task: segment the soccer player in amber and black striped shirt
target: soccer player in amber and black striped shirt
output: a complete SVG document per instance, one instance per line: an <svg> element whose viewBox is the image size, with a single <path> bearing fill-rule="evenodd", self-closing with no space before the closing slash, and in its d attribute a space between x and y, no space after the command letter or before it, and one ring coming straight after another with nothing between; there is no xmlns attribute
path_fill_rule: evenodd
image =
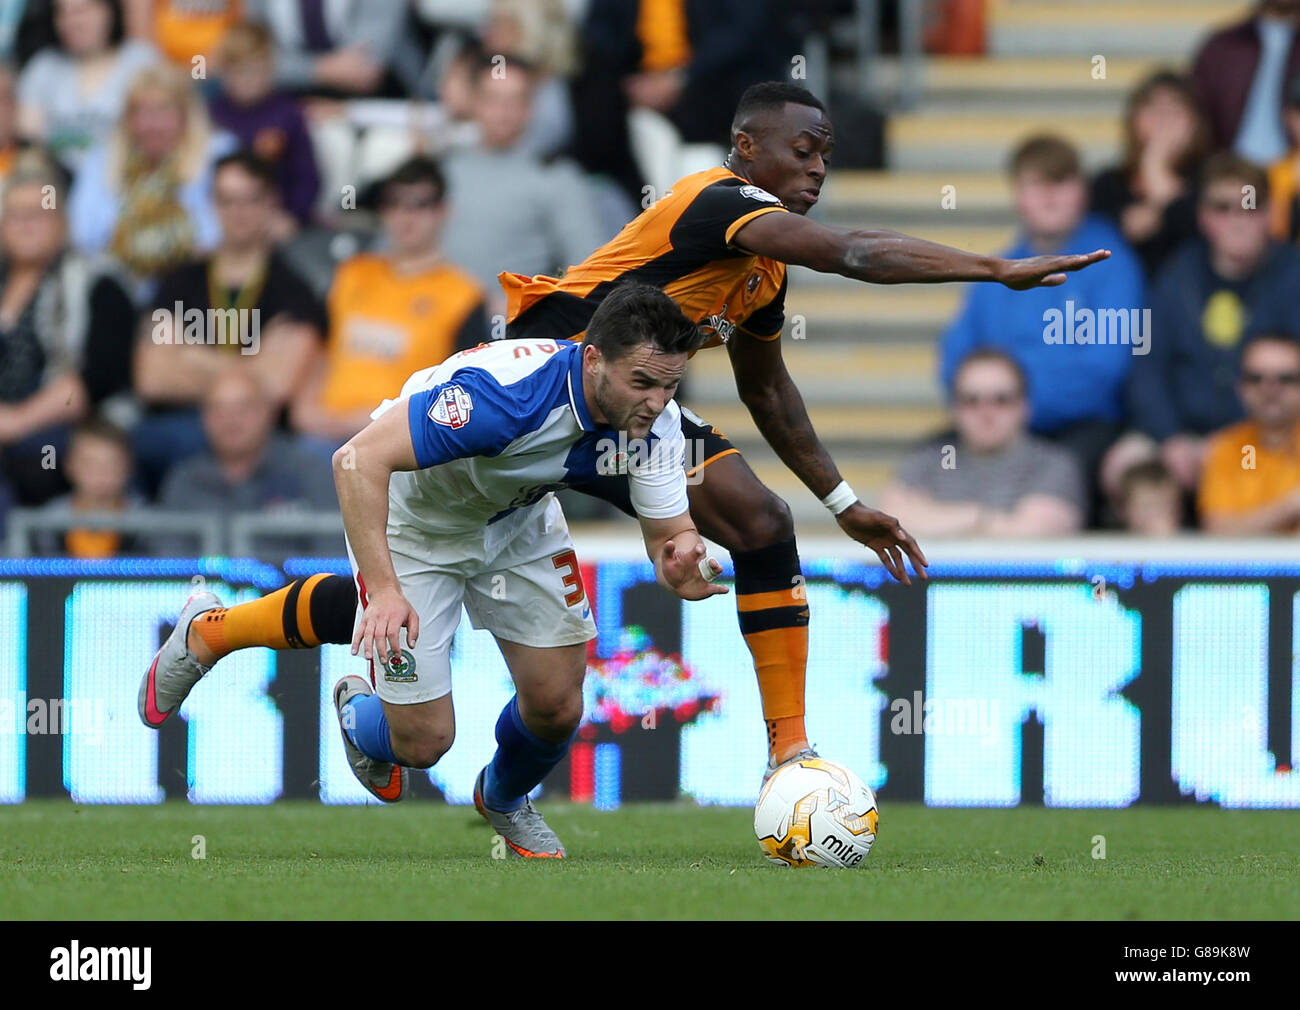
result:
<svg viewBox="0 0 1300 1010"><path fill-rule="evenodd" d="M753 86L742 96L733 121L732 146L723 167L687 176L606 244L560 278L501 275L509 302L509 337L580 339L595 308L615 284L632 279L660 286L710 334L705 347L726 346L740 396L777 455L834 514L844 533L873 550L893 576L910 585L905 556L922 578L928 561L896 519L857 500L814 431L800 395L783 363L779 338L783 327L787 264L875 283L995 281L1016 289L1063 283L1066 274L1108 257L1109 251L1011 260L972 254L886 230L834 230L806 219L827 175L834 134L823 106L811 93L790 83L770 82ZM754 660L768 733L769 773L779 764L809 751L803 718L808 612L789 508L762 484L729 441L705 421L683 409L684 435L703 447L689 505L702 534L729 549L735 568L739 622ZM187 638L199 662L207 665L231 650L251 645L298 647L351 640L356 597L348 580L316 575L253 603L199 615ZM625 477L605 477L583 489L629 509Z"/></svg>

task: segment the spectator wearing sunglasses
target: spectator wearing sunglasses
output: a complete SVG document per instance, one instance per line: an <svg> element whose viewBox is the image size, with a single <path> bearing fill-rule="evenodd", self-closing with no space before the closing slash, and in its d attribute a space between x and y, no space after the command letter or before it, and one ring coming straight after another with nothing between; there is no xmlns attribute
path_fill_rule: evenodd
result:
<svg viewBox="0 0 1300 1010"><path fill-rule="evenodd" d="M1186 493L1195 492L1207 443L1205 436L1243 418L1237 382L1243 341L1258 333L1288 333L1300 337L1300 317L1295 308L1300 286L1300 249L1270 238L1270 191L1265 171L1226 151L1207 161L1197 209L1198 235L1176 252L1157 276L1151 294L1150 354L1135 358L1125 395L1132 431L1110 448L1102 468L1102 484L1112 496L1117 493L1119 474L1141 459L1160 458Z"/></svg>
<svg viewBox="0 0 1300 1010"><path fill-rule="evenodd" d="M1086 511L1084 481L1075 454L1027 431L1030 411L1024 372L1014 359L1002 351L985 348L968 353L958 365L953 381L950 406L956 437L941 438L910 453L882 494L881 509L906 518L908 529L917 536L1024 537L1062 535L1079 529Z"/></svg>
<svg viewBox="0 0 1300 1010"><path fill-rule="evenodd" d="M1238 389L1247 417L1210 437L1198 491L1198 509L1203 528L1212 534L1231 535L1286 533L1300 531L1300 342L1288 335L1269 334L1252 338L1243 349Z"/></svg>

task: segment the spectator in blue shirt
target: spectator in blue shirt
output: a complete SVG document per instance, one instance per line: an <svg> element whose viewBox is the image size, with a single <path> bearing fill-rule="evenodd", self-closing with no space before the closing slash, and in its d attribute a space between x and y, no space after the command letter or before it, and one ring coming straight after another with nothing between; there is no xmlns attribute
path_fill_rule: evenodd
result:
<svg viewBox="0 0 1300 1010"><path fill-rule="evenodd" d="M977 348L995 348L1011 356L1025 372L1029 393L1029 431L1074 452L1087 478L1091 480L1105 450L1119 433L1125 380L1135 358L1148 350L1142 265L1116 229L1103 219L1087 215L1088 191L1076 148L1055 136L1037 136L1026 141L1014 152L1010 167L1021 234L1005 255L1018 257L1109 248L1113 255L1086 271L1069 274L1063 285L1018 291L990 284L973 287L961 312L941 338L941 364L943 387L951 388L959 362Z"/></svg>

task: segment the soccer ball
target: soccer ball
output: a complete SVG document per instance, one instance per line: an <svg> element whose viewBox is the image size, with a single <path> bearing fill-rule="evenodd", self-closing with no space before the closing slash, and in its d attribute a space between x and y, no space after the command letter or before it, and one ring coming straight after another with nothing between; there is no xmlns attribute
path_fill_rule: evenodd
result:
<svg viewBox="0 0 1300 1010"><path fill-rule="evenodd" d="M754 827L759 844L768 860L779 866L804 867L812 866L857 867L865 860L876 838L878 815L876 800L872 790L849 769L821 758L809 757L783 765L764 785L755 808Z"/></svg>

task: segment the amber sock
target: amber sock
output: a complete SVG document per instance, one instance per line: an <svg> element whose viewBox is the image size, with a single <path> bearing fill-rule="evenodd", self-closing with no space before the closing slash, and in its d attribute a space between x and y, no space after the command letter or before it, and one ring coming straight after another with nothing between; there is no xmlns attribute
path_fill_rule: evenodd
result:
<svg viewBox="0 0 1300 1010"><path fill-rule="evenodd" d="M236 650L256 646L283 649L315 648L325 642L344 644L350 643L357 602L355 583L350 579L328 574L318 574L294 582L262 598L228 608L220 608L201 614L191 624L190 632L212 651L218 659Z"/></svg>
<svg viewBox="0 0 1300 1010"><path fill-rule="evenodd" d="M794 538L754 551L732 553L736 582L737 605L740 628L753 657L766 725L770 756L780 762L808 745L804 717L809 611L795 542Z"/></svg>

